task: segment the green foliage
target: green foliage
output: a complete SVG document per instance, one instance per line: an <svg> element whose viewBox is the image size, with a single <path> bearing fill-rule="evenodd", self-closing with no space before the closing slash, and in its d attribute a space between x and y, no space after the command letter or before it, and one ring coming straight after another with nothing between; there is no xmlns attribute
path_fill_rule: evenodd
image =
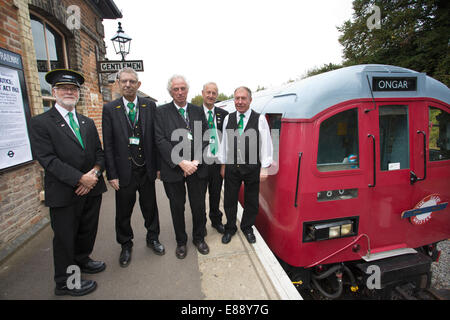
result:
<svg viewBox="0 0 450 320"><path fill-rule="evenodd" d="M338 39L344 48L344 65L365 64L386 64L395 65L426 73L450 86L450 56L449 47L450 25L450 2L446 0L354 0L353 5L353 19L344 22L338 29L342 34ZM367 25L367 21L373 14L373 5L377 5L381 10L381 28L370 30Z"/></svg>
<svg viewBox="0 0 450 320"><path fill-rule="evenodd" d="M197 95L191 99L191 103L198 106L202 106L203 104L203 98L201 94L200 94L198 95ZM226 100L234 98L233 97L233 95L228 96L222 93L219 93L217 98L216 101L217 102Z"/></svg>
<svg viewBox="0 0 450 320"><path fill-rule="evenodd" d="M302 77L303 79L308 77L312 76L326 72L338 69L344 67L341 65L331 63L327 64L325 64L321 67L316 67L307 71L306 75Z"/></svg>

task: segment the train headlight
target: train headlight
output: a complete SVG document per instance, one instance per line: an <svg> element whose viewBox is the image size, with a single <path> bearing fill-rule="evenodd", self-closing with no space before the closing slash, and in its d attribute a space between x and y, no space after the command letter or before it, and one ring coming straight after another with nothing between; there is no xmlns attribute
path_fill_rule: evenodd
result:
<svg viewBox="0 0 450 320"><path fill-rule="evenodd" d="M357 234L358 225L359 217L349 217L347 218L338 219L306 222L304 222L303 227L303 242L310 242L315 241L328 240L345 237L352 236Z"/></svg>
<svg viewBox="0 0 450 320"><path fill-rule="evenodd" d="M352 226L353 224L351 223L349 224L345 224L341 225L341 236L345 236L346 235L351 234L352 230Z"/></svg>
<svg viewBox="0 0 450 320"><path fill-rule="evenodd" d="M332 238L336 238L340 236L341 232L341 226L336 226L334 227L329 227L329 236L330 240Z"/></svg>

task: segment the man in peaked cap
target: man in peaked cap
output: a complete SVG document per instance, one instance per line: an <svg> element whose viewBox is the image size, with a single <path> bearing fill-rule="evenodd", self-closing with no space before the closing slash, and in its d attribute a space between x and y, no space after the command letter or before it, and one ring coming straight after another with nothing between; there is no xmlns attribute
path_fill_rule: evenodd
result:
<svg viewBox="0 0 450 320"><path fill-rule="evenodd" d="M97 232L99 213L103 193L107 190L102 174L104 167L104 155L98 133L93 120L75 111L75 107L79 100L80 88L84 81L84 77L76 71L65 69L57 69L46 73L45 80L52 85L52 94L56 101L55 106L48 111L31 118L31 140L33 152L45 171L45 203L49 208L52 228L54 233L53 246L54 264L55 295L63 295L82 296L95 290L98 284L92 280L84 280L77 276L77 269L84 273L97 273L103 271L106 267L104 262L91 260L90 255L93 249Z"/></svg>

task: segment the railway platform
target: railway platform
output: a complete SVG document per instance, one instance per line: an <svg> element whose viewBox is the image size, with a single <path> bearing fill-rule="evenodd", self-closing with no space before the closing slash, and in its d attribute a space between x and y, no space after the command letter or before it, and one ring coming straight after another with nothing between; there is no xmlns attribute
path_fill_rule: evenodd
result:
<svg viewBox="0 0 450 320"><path fill-rule="evenodd" d="M192 227L190 210L187 199L186 210L186 230L189 236L187 257L181 261L175 257L176 243L169 208L169 204L161 181L157 180L156 187L160 218L160 242L164 244L166 251L164 256L157 256L146 246L143 219L137 203L132 218L132 223L134 234L134 244L131 263L127 268L119 267L120 247L115 240L114 217L114 192L110 187L104 195L100 215L98 234L92 258L106 262L106 270L98 274L83 274L83 278L97 280L98 288L92 293L82 297L54 296L52 241L53 233L49 224L0 263L0 300L86 300L269 300L302 300L301 296L293 286L256 230L257 243L249 244L239 230L228 245L221 244L221 235L207 221L207 235L205 239L211 249L209 255L201 255L192 243L191 231Z"/></svg>

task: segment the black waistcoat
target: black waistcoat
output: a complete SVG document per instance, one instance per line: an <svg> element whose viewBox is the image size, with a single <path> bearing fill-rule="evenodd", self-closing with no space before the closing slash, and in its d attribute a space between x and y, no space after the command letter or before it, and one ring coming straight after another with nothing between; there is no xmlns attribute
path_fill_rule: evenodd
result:
<svg viewBox="0 0 450 320"><path fill-rule="evenodd" d="M139 138L139 145L131 144L130 140L128 145L129 149L129 153L131 158L131 164L133 169L140 168L145 168L145 159L143 143L143 139L141 125L141 120L140 114L137 120L134 125L132 129L131 125L131 121L128 121L128 127L127 125L128 134L129 138L134 137Z"/></svg>
<svg viewBox="0 0 450 320"><path fill-rule="evenodd" d="M261 165L260 160L260 146L258 124L260 114L252 110L246 126L242 135L239 135L238 130L237 112L230 113L228 117L228 121L226 129L227 139L228 144L227 147L227 162L233 166L245 171L259 169Z"/></svg>

